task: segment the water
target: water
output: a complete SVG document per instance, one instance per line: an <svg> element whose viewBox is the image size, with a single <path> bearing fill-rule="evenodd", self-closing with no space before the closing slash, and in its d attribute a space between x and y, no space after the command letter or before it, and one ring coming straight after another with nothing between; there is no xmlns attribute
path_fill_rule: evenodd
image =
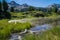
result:
<svg viewBox="0 0 60 40"><path fill-rule="evenodd" d="M12 34L11 33L11 38L8 40L18 40L18 36L20 36L16 33Z"/></svg>
<svg viewBox="0 0 60 40"><path fill-rule="evenodd" d="M51 28L51 25L47 24L43 24L45 25L37 25L29 30L32 32L38 32L47 30ZM8 40L22 40L22 36L20 35L17 34L19 33L13 33L15 34L11 34L11 38Z"/></svg>
<svg viewBox="0 0 60 40"><path fill-rule="evenodd" d="M49 24L46 24L42 25L37 25L29 30L34 31L39 31L43 30L43 31L47 30L51 28L51 25Z"/></svg>

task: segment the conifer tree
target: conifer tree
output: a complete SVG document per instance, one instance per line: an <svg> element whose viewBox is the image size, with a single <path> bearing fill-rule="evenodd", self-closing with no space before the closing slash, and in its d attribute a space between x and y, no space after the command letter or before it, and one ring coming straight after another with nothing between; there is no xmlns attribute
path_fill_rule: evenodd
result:
<svg viewBox="0 0 60 40"><path fill-rule="evenodd" d="M1 1L0 3L0 11L1 9Z"/></svg>
<svg viewBox="0 0 60 40"><path fill-rule="evenodd" d="M8 9L8 5L6 1L7 0L3 0L3 11L7 11Z"/></svg>

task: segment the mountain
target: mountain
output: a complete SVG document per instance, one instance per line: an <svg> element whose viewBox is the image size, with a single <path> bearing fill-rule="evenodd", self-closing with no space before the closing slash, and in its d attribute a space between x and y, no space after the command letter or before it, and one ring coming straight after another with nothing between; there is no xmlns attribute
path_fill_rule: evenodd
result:
<svg viewBox="0 0 60 40"><path fill-rule="evenodd" d="M60 4L55 4L54 2L54 4L47 6L50 7L55 7L60 8Z"/></svg>
<svg viewBox="0 0 60 40"><path fill-rule="evenodd" d="M12 6L16 12L17 9L17 11L21 11L21 9L25 9L24 10L28 8L30 6L26 4L19 5L21 4L19 4L14 1L10 1L12 2L8 3L9 7L10 10Z"/></svg>
<svg viewBox="0 0 60 40"><path fill-rule="evenodd" d="M15 2L16 1L10 1L12 2L8 3L9 7L10 10L12 6L13 7L15 11L22 11L20 10L24 11L27 11L30 6L31 5L27 5L26 3L21 5ZM41 7L37 7L31 6L35 8L35 10L39 10L40 9L42 11L46 11L46 8Z"/></svg>
<svg viewBox="0 0 60 40"><path fill-rule="evenodd" d="M48 6L47 8L50 9L54 7L58 9L59 11L60 9L60 4L54 4L56 3L53 4Z"/></svg>
<svg viewBox="0 0 60 40"><path fill-rule="evenodd" d="M24 10L22 11L27 11L30 6L31 5L27 5L26 3L21 5L15 2L16 1L10 1L12 2L8 3L9 7L10 10L12 6L13 7L15 11L19 11ZM55 3L51 5L47 5L49 6L44 8L42 7L36 7L32 6L37 10L40 10L46 12L48 8L49 9L50 9L54 7L58 8L60 11L60 4L55 4Z"/></svg>
<svg viewBox="0 0 60 40"><path fill-rule="evenodd" d="M21 6L14 1L12 1L9 3L8 4L13 7L19 6Z"/></svg>

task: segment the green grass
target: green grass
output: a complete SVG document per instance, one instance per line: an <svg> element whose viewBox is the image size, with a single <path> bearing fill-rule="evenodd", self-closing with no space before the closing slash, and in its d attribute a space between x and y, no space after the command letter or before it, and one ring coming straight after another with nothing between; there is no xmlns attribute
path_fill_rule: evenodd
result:
<svg viewBox="0 0 60 40"><path fill-rule="evenodd" d="M29 22L23 23L18 23L16 24L12 23L8 23L8 20L0 20L0 40L5 40L7 37L8 39L11 33L16 33L17 31L17 33L22 31L22 30L31 28L32 27L30 23Z"/></svg>
<svg viewBox="0 0 60 40"><path fill-rule="evenodd" d="M6 19L7 20L3 19L5 20L0 20L0 40L8 40L9 37L11 33L14 33L19 32L27 28L27 29L31 28L31 24L29 22L23 23L18 23L16 24L12 23L8 23L8 20ZM28 35L22 40L60 40L60 31L59 33L60 28L54 28L44 33L43 33L42 37L41 35L36 36L38 35L29 35L28 37ZM53 20L55 23L57 19L58 22L60 19L60 14L59 16L55 15L51 15L53 16L45 17L43 17L47 19L45 21L49 23L51 22L52 24ZM20 19L24 17L25 15L26 17L26 13L24 16L23 13L19 13L21 12L17 13L12 13L12 16L17 16L17 18L11 18L14 19ZM33 19L33 18L37 18L35 17L30 16L33 14L28 14L29 17ZM45 22L42 20L45 20L41 17L39 18L42 18L41 22ZM21 18L18 18L19 17ZM27 16L27 18L28 18L28 17ZM35 20L35 22L36 22L36 21ZM54 25L55 25L55 24L54 23Z"/></svg>
<svg viewBox="0 0 60 40"><path fill-rule="evenodd" d="M44 15L44 17L54 18L58 16L60 16L60 15L57 14L53 12L51 12L51 14L45 12L39 11L28 11L26 12L11 12L11 17L12 15L11 19L18 19L29 18L36 18L36 16L34 15L40 14ZM38 17L43 17L41 15Z"/></svg>
<svg viewBox="0 0 60 40"><path fill-rule="evenodd" d="M55 27L47 31L42 33L41 35L39 34L40 35L36 35L30 34L32 35L27 35L22 39L25 40L60 40L60 26L56 26L58 27Z"/></svg>

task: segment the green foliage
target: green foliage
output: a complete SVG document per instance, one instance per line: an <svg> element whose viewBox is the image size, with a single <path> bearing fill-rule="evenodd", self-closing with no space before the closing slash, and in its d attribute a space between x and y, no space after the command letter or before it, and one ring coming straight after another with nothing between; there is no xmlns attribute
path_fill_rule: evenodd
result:
<svg viewBox="0 0 60 40"><path fill-rule="evenodd" d="M36 9L32 6L31 5L28 9L28 11L34 11Z"/></svg>
<svg viewBox="0 0 60 40"><path fill-rule="evenodd" d="M57 9L58 8L54 7L53 6L52 11L57 13Z"/></svg>
<svg viewBox="0 0 60 40"><path fill-rule="evenodd" d="M58 10L57 14L60 15L60 10Z"/></svg>
<svg viewBox="0 0 60 40"><path fill-rule="evenodd" d="M14 8L12 6L10 10L12 12L14 12Z"/></svg>
<svg viewBox="0 0 60 40"><path fill-rule="evenodd" d="M11 17L11 15L8 11L8 5L6 1L7 0L2 0L4 1L0 2L0 19L10 19Z"/></svg>
<svg viewBox="0 0 60 40"><path fill-rule="evenodd" d="M8 9L8 5L6 1L7 0L3 0L3 11L7 11Z"/></svg>
<svg viewBox="0 0 60 40"><path fill-rule="evenodd" d="M59 31L60 30L60 26L54 27L53 28L45 32L44 32L42 34L38 34L38 35L31 35L31 34L30 35L29 34L24 37L23 40L60 40L60 31ZM29 36L28 35L29 35Z"/></svg>
<svg viewBox="0 0 60 40"><path fill-rule="evenodd" d="M0 12L2 10L1 1L0 3Z"/></svg>
<svg viewBox="0 0 60 40"><path fill-rule="evenodd" d="M0 40L8 39L11 33L17 33L23 30L31 28L31 26L29 22L23 23L18 23L16 24L12 23L8 23L7 20L0 20Z"/></svg>
<svg viewBox="0 0 60 40"><path fill-rule="evenodd" d="M17 12L19 13L15 12L11 13L12 17L12 19L17 19L28 18L40 17L52 17L59 16L59 14L55 12L49 12L37 11L29 11L25 12Z"/></svg>

